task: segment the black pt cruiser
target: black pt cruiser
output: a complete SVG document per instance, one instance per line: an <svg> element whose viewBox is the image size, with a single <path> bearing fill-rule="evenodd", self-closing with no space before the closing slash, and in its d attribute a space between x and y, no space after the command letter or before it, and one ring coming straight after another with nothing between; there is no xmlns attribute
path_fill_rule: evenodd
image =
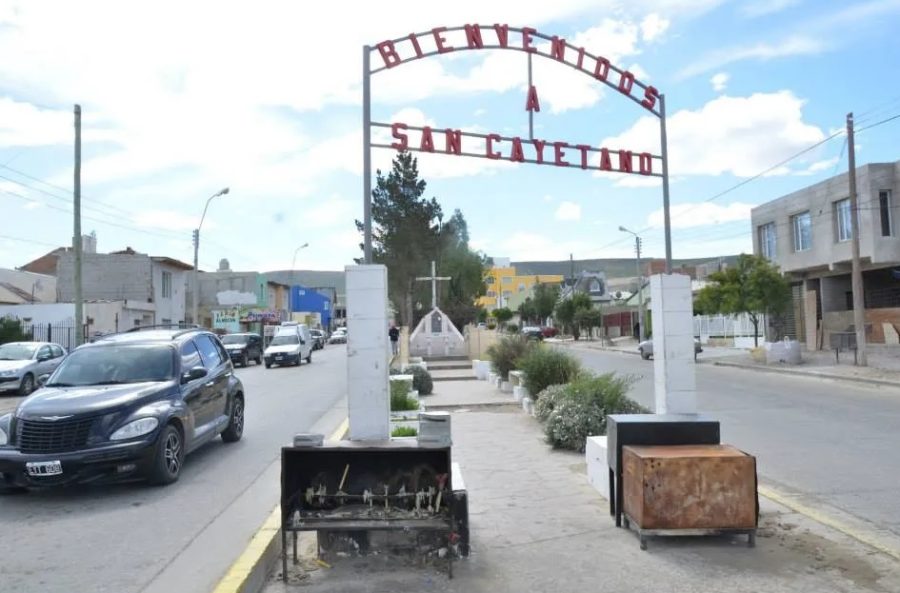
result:
<svg viewBox="0 0 900 593"><path fill-rule="evenodd" d="M219 436L227 443L240 440L244 426L244 390L241 381L235 376L229 355L214 333L199 329L150 329L108 336L73 350L46 381L43 387L22 401L13 413L0 417L0 492L32 487L145 478L154 484L167 484L178 480L186 454Z"/></svg>

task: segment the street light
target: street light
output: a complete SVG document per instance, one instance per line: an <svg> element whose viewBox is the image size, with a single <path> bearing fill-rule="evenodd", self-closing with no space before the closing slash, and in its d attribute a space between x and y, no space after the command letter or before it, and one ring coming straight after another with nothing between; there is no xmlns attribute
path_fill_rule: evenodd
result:
<svg viewBox="0 0 900 593"><path fill-rule="evenodd" d="M199 225L193 232L194 255L192 279L192 323L199 325L198 320L198 303L199 297L198 274L199 235L207 210L212 199L229 193L229 188L227 187L209 197L206 202Z"/></svg>
<svg viewBox="0 0 900 593"><path fill-rule="evenodd" d="M641 244L642 240L638 234L628 229L623 226L619 226L619 231L631 234L635 237L636 261L638 280L638 295L639 299L638 324L638 338L640 342L644 339L644 317L643 294L643 282L641 266Z"/></svg>
<svg viewBox="0 0 900 593"><path fill-rule="evenodd" d="M300 246L295 249L292 260L291 269L290 281L289 296L289 315L292 320L293 318L293 287L295 279L295 264L298 252L303 249L309 246L308 242Z"/></svg>

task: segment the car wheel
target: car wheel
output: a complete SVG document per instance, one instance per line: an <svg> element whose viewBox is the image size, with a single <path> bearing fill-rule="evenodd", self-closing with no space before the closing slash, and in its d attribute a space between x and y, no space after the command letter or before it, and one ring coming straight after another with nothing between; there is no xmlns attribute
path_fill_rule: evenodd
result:
<svg viewBox="0 0 900 593"><path fill-rule="evenodd" d="M163 428L158 439L156 457L148 477L150 482L157 485L164 485L172 483L178 480L183 465L185 453L182 434L175 425L169 424Z"/></svg>
<svg viewBox="0 0 900 593"><path fill-rule="evenodd" d="M19 395L26 396L30 394L34 391L35 384L33 375L30 373L26 373L21 382L19 389Z"/></svg>
<svg viewBox="0 0 900 593"><path fill-rule="evenodd" d="M233 405L231 415L228 426L221 436L223 441L227 443L236 442L240 440L242 436L244 425L244 402L242 397L236 397Z"/></svg>
<svg viewBox="0 0 900 593"><path fill-rule="evenodd" d="M247 353L245 352L242 357L241 364L242 367L248 367L249 365L249 357Z"/></svg>
<svg viewBox="0 0 900 593"><path fill-rule="evenodd" d="M309 364L311 364L312 360L312 352L311 350L309 354L306 358L306 362Z"/></svg>
<svg viewBox="0 0 900 593"><path fill-rule="evenodd" d="M255 361L257 365L261 365L263 364L261 355L260 355L255 358Z"/></svg>
<svg viewBox="0 0 900 593"><path fill-rule="evenodd" d="M270 369L272 365L271 364L271 363L266 362L265 364L265 368Z"/></svg>

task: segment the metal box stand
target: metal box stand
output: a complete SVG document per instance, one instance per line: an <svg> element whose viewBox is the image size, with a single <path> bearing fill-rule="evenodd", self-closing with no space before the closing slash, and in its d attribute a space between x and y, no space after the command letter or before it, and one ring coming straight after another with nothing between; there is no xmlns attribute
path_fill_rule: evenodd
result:
<svg viewBox="0 0 900 593"><path fill-rule="evenodd" d="M623 472L625 527L635 524L642 549L646 549L646 536L705 535L728 533L747 534L750 547L754 545L759 512L755 458L728 445L689 445L685 446L626 446L623 450Z"/></svg>

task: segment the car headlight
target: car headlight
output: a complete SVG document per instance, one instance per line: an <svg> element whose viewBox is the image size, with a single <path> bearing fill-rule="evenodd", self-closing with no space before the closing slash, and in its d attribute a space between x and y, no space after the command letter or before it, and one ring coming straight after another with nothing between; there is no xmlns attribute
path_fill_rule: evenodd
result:
<svg viewBox="0 0 900 593"><path fill-rule="evenodd" d="M0 376L5 377L15 376L18 372L14 370L3 370L5 371L0 371Z"/></svg>
<svg viewBox="0 0 900 593"><path fill-rule="evenodd" d="M8 436L6 432L3 428L0 428L0 446L3 446L8 444Z"/></svg>
<svg viewBox="0 0 900 593"><path fill-rule="evenodd" d="M130 439L146 435L154 430L158 427L159 423L157 419L152 417L138 419L123 426L117 430L110 436L110 440L114 441Z"/></svg>

